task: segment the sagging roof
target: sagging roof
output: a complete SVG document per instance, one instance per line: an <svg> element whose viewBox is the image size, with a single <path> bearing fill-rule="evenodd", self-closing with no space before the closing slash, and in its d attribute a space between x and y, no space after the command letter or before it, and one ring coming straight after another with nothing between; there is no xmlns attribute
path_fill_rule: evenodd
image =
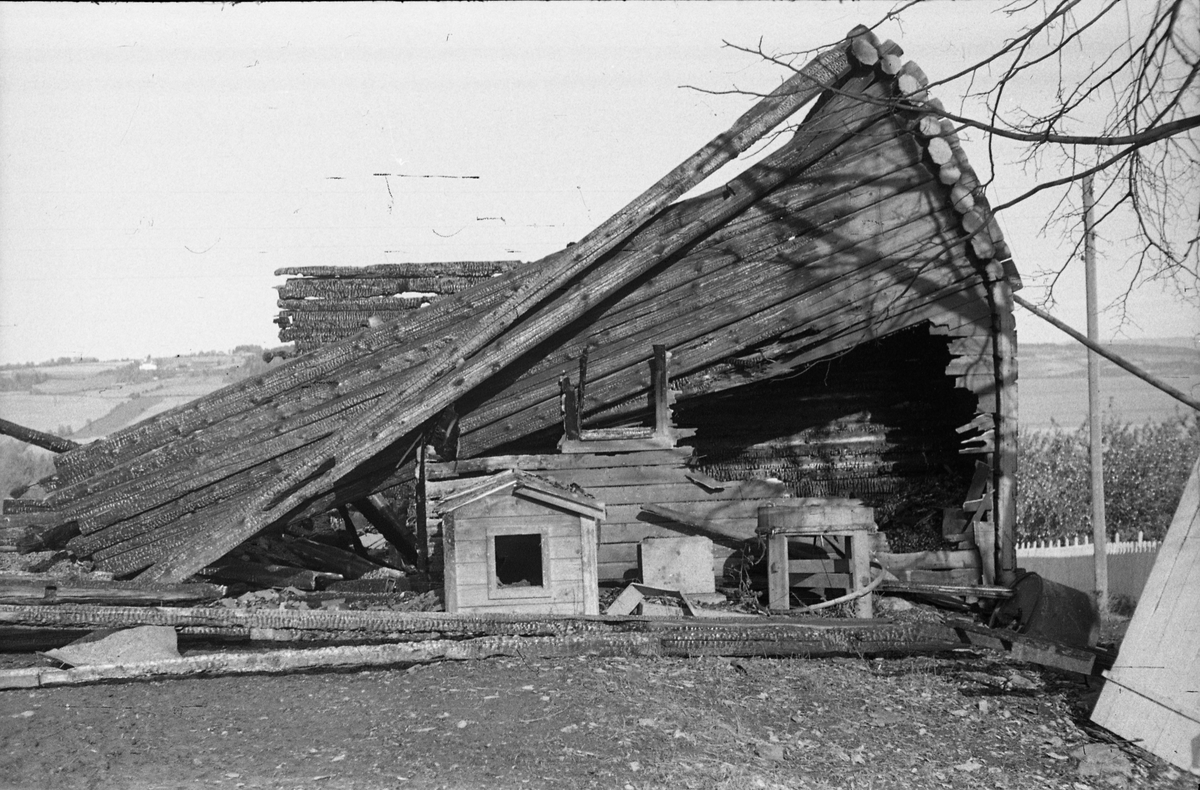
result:
<svg viewBox="0 0 1200 790"><path fill-rule="evenodd" d="M458 415L460 453L476 456L559 422L559 378L587 358L586 418L612 419L640 410L650 386L647 364L653 343L671 348L674 373L693 396L787 373L865 341L929 321L954 338L955 376L980 397L980 429L995 411L992 333L1000 311L991 288L1016 282L1009 253L952 127L929 112L921 70L901 63L899 48L858 27L845 42L822 53L716 138L580 242L542 260L513 267L416 311L308 353L263 376L236 384L60 456L54 490L44 502L62 524L79 524L69 548L111 571L157 582L184 578L272 524L319 512L389 486L404 476L428 424L450 408ZM713 192L679 203L678 198L816 97L817 102L785 147Z"/></svg>

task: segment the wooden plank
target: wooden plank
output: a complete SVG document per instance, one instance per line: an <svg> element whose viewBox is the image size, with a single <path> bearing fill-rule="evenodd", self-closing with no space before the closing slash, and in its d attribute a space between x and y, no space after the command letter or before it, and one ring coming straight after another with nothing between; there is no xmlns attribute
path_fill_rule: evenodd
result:
<svg viewBox="0 0 1200 790"><path fill-rule="evenodd" d="M590 494L605 502L606 506L639 505L661 502L683 502L716 503L735 499L735 495L724 492L711 492L685 478L674 484L660 484L640 485L632 484L617 486L593 486L587 489Z"/></svg>
<svg viewBox="0 0 1200 790"><path fill-rule="evenodd" d="M427 475L430 482L475 474L493 473L510 469L519 469L536 472L546 471L549 478L558 479L551 472L566 470L588 470L638 468L649 470L658 467L683 466L683 461L691 456L692 448L686 448L619 455L578 454L574 455L551 454L543 455L510 455L460 459L452 462L431 463L427 465Z"/></svg>
<svg viewBox="0 0 1200 790"><path fill-rule="evenodd" d="M557 491L539 485L533 486L522 483L518 485L514 492L515 497L528 499L550 508L584 517L599 519L605 518L605 505L603 501L596 499L581 500L585 499L568 491Z"/></svg>
<svg viewBox="0 0 1200 790"><path fill-rule="evenodd" d="M981 584L980 570L976 568L963 568L961 569L937 570L908 569L901 576L901 581L924 584L948 586Z"/></svg>
<svg viewBox="0 0 1200 790"><path fill-rule="evenodd" d="M494 593L486 582L482 584L459 583L459 593L460 607L476 605L487 602L507 610L510 602L518 606L521 602L534 603L543 600L546 604L579 602L579 609L572 613L581 613L582 606L581 597L582 577L577 568L556 568L554 576L547 587L506 585L501 590L508 595L503 598L494 597Z"/></svg>
<svg viewBox="0 0 1200 790"><path fill-rule="evenodd" d="M787 564L788 572L792 574L840 574L844 575L850 572L850 561L843 559L804 559L800 560L789 560Z"/></svg>
<svg viewBox="0 0 1200 790"><path fill-rule="evenodd" d="M788 541L786 535L776 534L768 537L768 596L770 609L774 611L787 611L790 607L790 574L788 570Z"/></svg>
<svg viewBox="0 0 1200 790"><path fill-rule="evenodd" d="M459 538L454 512L444 514L442 521L442 538L444 590L444 605L447 612L451 614L457 613L460 607L459 590L459 570L458 548Z"/></svg>
<svg viewBox="0 0 1200 790"><path fill-rule="evenodd" d="M503 510L489 508L481 512L486 515L464 514L461 510L456 512L459 525L466 525L460 528L460 533L466 530L466 534L461 534L458 540L483 540L487 530L528 528L532 532L545 530L554 537L566 537L575 535L575 525L576 517L571 514L542 511L531 515L522 514L520 510ZM495 500L492 504L500 504L506 500Z"/></svg>
<svg viewBox="0 0 1200 790"><path fill-rule="evenodd" d="M753 499L739 500L734 499L708 502L677 502L667 501L660 504L690 516L694 522L707 523L716 523L746 519L757 525L757 512L760 507L775 503L776 499ZM639 515L642 511L642 505L633 504L608 506L606 523L634 524L643 522Z"/></svg>
<svg viewBox="0 0 1200 790"><path fill-rule="evenodd" d="M580 559L582 572L581 582L584 595L583 615L599 615L598 564L598 524L596 520L588 518L580 518L580 540L582 551Z"/></svg>
<svg viewBox="0 0 1200 790"><path fill-rule="evenodd" d="M393 263L358 266L294 266L277 268L273 273L277 276L288 276L335 279L360 279L376 277L417 277L435 275L465 277L489 277L509 271L520 265L521 261L513 259L490 261L454 261Z"/></svg>
<svg viewBox="0 0 1200 790"><path fill-rule="evenodd" d="M173 603L196 602L220 599L227 589L219 585L196 583L165 585L149 588L126 583L114 582L105 583L62 580L34 579L28 577L0 576L0 603L14 605L53 605L91 603L114 605L160 605Z"/></svg>
<svg viewBox="0 0 1200 790"><path fill-rule="evenodd" d="M728 536L718 541L724 544L739 545L756 537L756 522L751 518L735 519L709 519L695 522L690 516L689 521L705 525L704 532L686 529L678 520L663 517L661 521L655 520L628 522L605 521L600 526L602 541L607 543L636 542L646 538L671 537L679 537L685 535L704 534L716 541L720 535ZM663 506L646 506L658 508Z"/></svg>
<svg viewBox="0 0 1200 790"><path fill-rule="evenodd" d="M791 587L801 587L811 589L838 589L848 591L852 589L852 574L815 573L789 574L789 583Z"/></svg>
<svg viewBox="0 0 1200 790"><path fill-rule="evenodd" d="M758 507L778 501L774 499L721 499L717 500L669 501L664 504L702 522L715 522L742 519L750 519L756 523ZM604 524L631 524L644 523L639 517L643 505L635 503L624 505L606 505L607 514ZM487 512L488 517L516 517L530 515L529 511L523 508L515 496L489 501Z"/></svg>
<svg viewBox="0 0 1200 790"><path fill-rule="evenodd" d="M741 522L698 518L683 511L661 505L646 504L641 507L646 513L660 518L673 525L673 529L688 534L699 534L720 542L739 544L754 537L754 524L748 519ZM628 530L628 525L621 525L624 529ZM605 534L610 535L616 532L611 533L606 530Z"/></svg>
<svg viewBox="0 0 1200 790"><path fill-rule="evenodd" d="M879 590L922 595L955 596L967 598L986 598L1003 600L1012 597L1013 593L1012 589L1007 587L986 586L975 584L939 584L885 580L880 585Z"/></svg>
<svg viewBox="0 0 1200 790"><path fill-rule="evenodd" d="M676 446L676 440L668 436L652 436L644 438L581 440L575 440L564 437L558 444L560 452L567 454L622 453L669 449Z"/></svg>
<svg viewBox="0 0 1200 790"><path fill-rule="evenodd" d="M606 543L602 541L598 547L598 555L600 563L626 562L636 566L639 558L640 542L614 543ZM714 562L721 562L729 557L739 554L739 550L724 546L714 545L713 550Z"/></svg>
<svg viewBox="0 0 1200 790"><path fill-rule="evenodd" d="M907 570L938 570L972 568L981 568L980 552L973 550L946 550L904 553L891 553L879 552L874 555L883 568L901 578Z"/></svg>
<svg viewBox="0 0 1200 790"><path fill-rule="evenodd" d="M871 560L870 535L862 532L856 532L850 536L852 569L850 583L850 590L854 591L869 590L869 586L872 580L870 568ZM870 591L854 600L856 615L859 619L872 619L874 614L873 603L873 595Z"/></svg>
<svg viewBox="0 0 1200 790"><path fill-rule="evenodd" d="M674 427L670 407L670 390L668 378L668 367L669 353L666 346L661 344L655 344L652 348L653 352L652 367L652 389L654 401L654 429L656 434L664 436L668 435Z"/></svg>
<svg viewBox="0 0 1200 790"><path fill-rule="evenodd" d="M575 483L590 493L603 487L618 487L660 484L690 484L688 468L678 463L669 465L613 467L601 469L563 470L547 470L538 474L562 484Z"/></svg>

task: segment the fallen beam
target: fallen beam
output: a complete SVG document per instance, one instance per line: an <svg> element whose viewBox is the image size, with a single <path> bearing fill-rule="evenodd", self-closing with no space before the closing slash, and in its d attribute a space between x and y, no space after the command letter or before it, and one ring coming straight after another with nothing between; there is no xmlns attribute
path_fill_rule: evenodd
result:
<svg viewBox="0 0 1200 790"><path fill-rule="evenodd" d="M172 677L286 673L316 669L357 668L413 664L441 660L474 660L498 656L533 657L559 657L593 655L659 656L659 646L652 637L641 635L605 635L531 638L511 637L491 637L469 641L439 640L412 643L360 646L343 646L260 652L220 653L127 664L108 664L84 666L64 670L39 667L0 671L0 689L80 685L110 681L157 680Z"/></svg>
<svg viewBox="0 0 1200 790"><path fill-rule="evenodd" d="M573 634L550 636L491 636L467 640L432 640L416 642L208 654L140 663L85 666L65 670L40 667L0 671L0 689L77 685L110 681L156 680L171 677L280 673L312 670L392 666L444 660L473 660L501 656L528 658L593 656L668 656L685 657L705 655L780 657L813 657L943 650L958 646L953 629L931 623L856 623L852 625L776 624L764 629L738 623L695 627L695 621L683 622L637 620L627 623L645 626L640 632Z"/></svg>
<svg viewBox="0 0 1200 790"><path fill-rule="evenodd" d="M40 606L70 604L102 603L112 605L155 605L169 603L188 603L215 600L224 596L226 588L219 585L191 583L150 587L118 582L67 582L55 580L0 576L0 603L7 604Z"/></svg>
<svg viewBox="0 0 1200 790"><path fill-rule="evenodd" d="M746 540L755 539L754 527L748 523L747 531L742 532L709 523L704 518L665 506L651 503L642 505L642 511L667 520L666 526L676 527L685 534L694 534L707 537L719 543L739 548Z"/></svg>
<svg viewBox="0 0 1200 790"><path fill-rule="evenodd" d="M0 434L9 436L23 442L57 453L67 452L81 446L76 442L44 432L22 426L7 420L0 419Z"/></svg>

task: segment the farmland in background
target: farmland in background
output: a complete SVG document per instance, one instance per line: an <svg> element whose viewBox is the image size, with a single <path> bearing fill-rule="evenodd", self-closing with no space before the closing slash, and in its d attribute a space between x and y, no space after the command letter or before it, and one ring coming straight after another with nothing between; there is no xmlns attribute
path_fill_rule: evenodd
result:
<svg viewBox="0 0 1200 790"><path fill-rule="evenodd" d="M1081 345L1030 345L1019 347L1020 471L1018 490L1018 534L1022 540L1062 540L1091 533L1087 417L1087 353ZM1195 412L1105 359L1101 366L1107 530L1111 535L1144 533L1147 539L1161 539L1172 517L1191 466L1200 451L1200 429ZM1200 399L1200 348L1190 339L1176 339L1144 343L1116 343L1111 348L1127 359L1194 398Z"/></svg>
<svg viewBox="0 0 1200 790"><path fill-rule="evenodd" d="M85 443L192 400L248 376L263 373L269 366L262 361L262 349L257 346L240 346L230 352L214 352L153 359L104 361L92 360L61 360L35 365L11 365L0 369L0 417L24 426ZM42 478L53 471L53 454L0 435L0 496L7 496L14 487Z"/></svg>
<svg viewBox="0 0 1200 790"><path fill-rule="evenodd" d="M1081 344L1022 344L1019 348L1019 400L1021 429L1039 430L1056 428L1074 430L1087 420L1087 352ZM1101 397L1106 418L1139 425L1149 421L1160 422L1188 414L1190 410L1169 396L1106 360L1101 361ZM1151 342L1120 342L1110 346L1114 351L1192 397L1200 400L1200 346L1193 339L1167 339Z"/></svg>
<svg viewBox="0 0 1200 790"><path fill-rule="evenodd" d="M82 442L106 435L123 427L197 398L247 376L262 372L268 367L261 359L262 348L255 346L242 346L231 352L213 352L156 359L72 362L63 360L37 365L9 366L0 370L0 416L24 426L53 433Z"/></svg>

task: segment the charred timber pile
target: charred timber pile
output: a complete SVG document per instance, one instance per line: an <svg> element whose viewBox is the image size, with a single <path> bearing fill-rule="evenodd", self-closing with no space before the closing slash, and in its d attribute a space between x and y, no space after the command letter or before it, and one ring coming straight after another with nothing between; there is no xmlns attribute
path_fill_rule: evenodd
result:
<svg viewBox="0 0 1200 790"><path fill-rule="evenodd" d="M360 267L311 266L281 268L274 274L290 277L283 285L277 286L279 314L276 319L281 342L293 342L296 352L304 353L346 338L378 323L399 318L406 312L424 307L441 296L457 293L515 268L520 261L473 262L460 262L383 264Z"/></svg>
<svg viewBox="0 0 1200 790"><path fill-rule="evenodd" d="M60 456L46 498L22 507L53 513L52 525L75 532L66 547L116 574L153 582L182 581L267 528L354 502L412 476L414 454L429 427L448 412L458 415L460 455L477 455L560 425L559 376L590 349L584 415L600 420L642 409L651 386L646 368L654 343L671 347L675 369L698 394L785 372L880 336L961 310L963 325L991 324L989 286L1006 275L997 257L1003 248L977 184L961 166L951 186L957 144L947 129L925 129L922 78L915 67L899 65L899 48L858 27L845 42L822 53L723 132L578 243L540 261L521 265L290 362ZM676 200L818 96L817 103L787 146L711 194L680 203ZM728 359L770 351L770 364L730 375ZM951 204L952 187L961 186L970 197ZM979 380L980 399L995 380Z"/></svg>

